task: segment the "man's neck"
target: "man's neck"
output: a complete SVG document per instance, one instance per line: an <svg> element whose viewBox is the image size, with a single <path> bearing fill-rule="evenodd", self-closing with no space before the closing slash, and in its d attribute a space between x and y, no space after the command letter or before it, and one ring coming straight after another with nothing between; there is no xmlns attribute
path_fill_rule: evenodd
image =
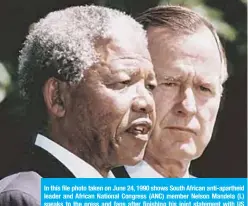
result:
<svg viewBox="0 0 248 206"><path fill-rule="evenodd" d="M76 143L72 141L70 141L67 137L63 137L61 134L58 139L55 137L59 135L53 135L53 141L57 142L60 145L72 153L86 162L97 170L103 177L107 177L111 168L107 163L108 163L105 159L100 151L95 151L97 148L91 145L85 144L75 145Z"/></svg>
<svg viewBox="0 0 248 206"><path fill-rule="evenodd" d="M164 177L184 177L187 173L188 175L188 170L190 165L190 161L179 161L174 159L164 158L157 159L154 155L147 153L146 153L144 157L144 160L156 171Z"/></svg>

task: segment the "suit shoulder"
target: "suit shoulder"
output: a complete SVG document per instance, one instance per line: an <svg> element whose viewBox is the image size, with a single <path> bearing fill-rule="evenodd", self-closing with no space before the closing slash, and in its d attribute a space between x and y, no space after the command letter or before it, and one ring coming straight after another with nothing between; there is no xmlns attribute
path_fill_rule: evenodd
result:
<svg viewBox="0 0 248 206"><path fill-rule="evenodd" d="M19 172L21 173L14 174L6 177L0 181L0 205L8 205L9 200L11 203L11 205L15 205L17 206L26 204L23 203L28 202L26 205L39 205L40 199L40 182L41 178L37 173L33 172Z"/></svg>
<svg viewBox="0 0 248 206"><path fill-rule="evenodd" d="M0 205L9 206L40 206L40 201L33 196L31 196L31 195L19 190L7 190L9 191L5 191L1 193L0 194Z"/></svg>

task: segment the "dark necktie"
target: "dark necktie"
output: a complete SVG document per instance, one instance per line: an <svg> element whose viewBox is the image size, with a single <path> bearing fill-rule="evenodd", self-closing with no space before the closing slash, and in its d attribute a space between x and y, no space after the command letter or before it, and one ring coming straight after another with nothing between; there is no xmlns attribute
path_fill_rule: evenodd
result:
<svg viewBox="0 0 248 206"><path fill-rule="evenodd" d="M113 169L112 170L113 173L116 178L130 178L130 177L126 170L124 166L120 166L122 167L117 167Z"/></svg>

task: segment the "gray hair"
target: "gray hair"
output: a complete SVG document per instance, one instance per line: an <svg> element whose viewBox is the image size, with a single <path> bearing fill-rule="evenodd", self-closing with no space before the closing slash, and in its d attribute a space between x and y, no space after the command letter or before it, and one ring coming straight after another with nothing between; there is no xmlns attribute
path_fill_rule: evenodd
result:
<svg viewBox="0 0 248 206"><path fill-rule="evenodd" d="M212 33L217 45L219 52L222 65L222 69L220 78L220 82L223 83L227 80L228 76L227 67L227 62L225 52L217 33L215 29L211 23L200 15L195 12L191 10L181 6L169 5L162 5L164 6L159 6L151 8L140 14L136 19L140 23L144 26L145 30L146 29L151 26L158 27L165 27L169 29L177 36L182 35L188 35L194 33L202 26L206 26Z"/></svg>
<svg viewBox="0 0 248 206"><path fill-rule="evenodd" d="M42 92L42 88L45 82L51 77L55 77L63 81L74 83L80 82L83 76L83 71L89 68L100 60L100 56L95 49L95 44L98 38L110 38L114 40L117 35L122 35L129 34L127 38L131 35L138 39L144 44L147 44L146 34L141 25L132 18L122 12L108 8L97 6L77 6L58 11L52 12L32 26L24 44L24 46L20 53L19 60L19 84L22 98L26 101L25 105L30 105L30 110L39 110L42 102L44 108L44 102Z"/></svg>

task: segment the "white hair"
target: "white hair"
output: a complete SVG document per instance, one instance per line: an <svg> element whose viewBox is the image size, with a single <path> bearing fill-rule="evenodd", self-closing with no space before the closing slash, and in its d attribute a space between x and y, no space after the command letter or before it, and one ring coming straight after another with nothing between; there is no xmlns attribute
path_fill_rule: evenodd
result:
<svg viewBox="0 0 248 206"><path fill-rule="evenodd" d="M107 38L114 41L118 47L118 43L125 44L126 41L137 41L140 45L147 46L146 32L143 30L142 26L129 16L119 11L107 8L96 6L78 6L59 11L52 12L42 19L37 23L33 24L27 37L19 58L19 72L18 81L20 88L20 93L21 97L24 102L22 110L34 131L44 131L47 126L47 114L42 91L43 86L48 79L52 77L71 83L79 83L83 76L83 71L89 68L100 60L100 56L96 51L95 45L98 39L102 39Z"/></svg>
<svg viewBox="0 0 248 206"><path fill-rule="evenodd" d="M97 6L77 6L58 11L52 12L32 26L25 42L19 58L19 82L23 96L30 98L32 88L34 88L36 93L50 76L60 76L63 80L71 82L79 82L82 78L83 70L89 68L100 59L95 49L95 42L97 38L110 38L114 39L116 35L123 36L126 41L132 41L137 38L140 43L147 45L146 34L141 25L132 18L122 12L108 8ZM35 87L37 84L39 88Z"/></svg>

